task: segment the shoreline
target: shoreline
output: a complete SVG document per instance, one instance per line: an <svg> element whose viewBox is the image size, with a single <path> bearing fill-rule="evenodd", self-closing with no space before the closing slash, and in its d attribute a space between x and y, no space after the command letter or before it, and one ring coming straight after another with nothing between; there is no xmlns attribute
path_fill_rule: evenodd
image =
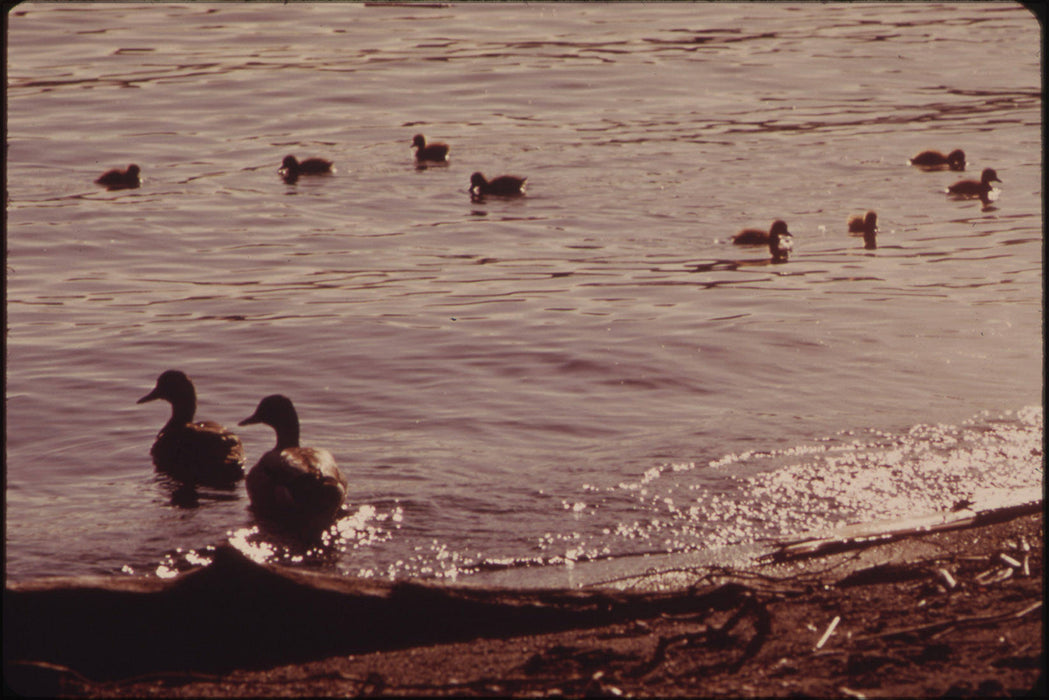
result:
<svg viewBox="0 0 1049 700"><path fill-rule="evenodd" d="M802 553L792 559L740 568L712 565L654 572L625 591L606 586L577 589L515 589L358 581L255 564L234 552L225 552L214 564L167 581L100 577L7 583L4 605L5 686L18 693L93 697L159 695L172 697L278 695L630 695L755 696L1004 695L1044 688L1043 607L1043 519L1040 503L1034 512L1008 512L949 528L858 542L852 550Z"/></svg>

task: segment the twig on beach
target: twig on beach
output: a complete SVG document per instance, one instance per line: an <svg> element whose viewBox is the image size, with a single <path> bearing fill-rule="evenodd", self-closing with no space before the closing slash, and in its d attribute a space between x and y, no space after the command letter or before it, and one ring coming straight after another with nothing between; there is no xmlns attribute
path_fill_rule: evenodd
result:
<svg viewBox="0 0 1049 700"><path fill-rule="evenodd" d="M999 553L999 559L1006 564L1011 567L1017 569L1021 567L1021 563L1012 557L1004 553Z"/></svg>
<svg viewBox="0 0 1049 700"><path fill-rule="evenodd" d="M841 616L835 616L815 646L815 650L818 650L822 648L832 634L833 634L841 619Z"/></svg>
<svg viewBox="0 0 1049 700"><path fill-rule="evenodd" d="M957 582L951 574L951 573L944 568L937 569L937 573L944 582L949 590L953 590L957 586Z"/></svg>

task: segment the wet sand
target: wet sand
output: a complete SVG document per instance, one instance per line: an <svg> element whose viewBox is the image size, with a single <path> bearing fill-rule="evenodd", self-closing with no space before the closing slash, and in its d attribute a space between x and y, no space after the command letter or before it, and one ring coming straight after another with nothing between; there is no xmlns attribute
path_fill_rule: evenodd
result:
<svg viewBox="0 0 1049 700"><path fill-rule="evenodd" d="M941 532L914 532L893 538L862 538L850 546L783 547L777 560L743 569L709 566L654 573L605 586L571 590L494 589L358 581L256 565L232 551L223 552L212 566L168 580L118 578L47 580L7 585L4 614L5 685L20 694L83 696L329 696L333 695L696 696L1006 696L1044 688L1043 607L1043 519L1040 506L971 521Z"/></svg>

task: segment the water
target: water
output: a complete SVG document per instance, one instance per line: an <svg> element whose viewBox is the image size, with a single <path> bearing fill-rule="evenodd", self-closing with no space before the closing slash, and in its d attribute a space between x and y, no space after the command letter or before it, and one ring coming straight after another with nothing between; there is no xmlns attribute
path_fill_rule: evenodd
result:
<svg viewBox="0 0 1049 700"><path fill-rule="evenodd" d="M355 575L469 580L473 571L532 563L546 566L553 582L570 563L655 552L701 551L865 520L944 509L964 498L1004 497L1042 485L1042 136L1038 23L1014 4L508 4L399 7L356 4L26 4L10 16L7 246L7 568L10 578L119 572L165 576L207 558L209 548L229 540L255 557ZM234 425L270 392L291 396L303 422L303 443L330 448L351 482L347 513L324 549L304 553L256 530L244 492L204 492L196 509L172 505L172 485L153 473L148 450L168 411L163 403L134 404L166 368L182 368L197 384L200 417ZM961 174L911 169L906 159L924 148L959 148L969 155L967 178L993 166L1003 181L995 202L956 201L942 191ZM726 243L741 226L767 227L774 217L787 220L797 245L788 265L769 265L767 251ZM471 202L465 189L472 171L528 176L526 199ZM334 159L336 174L285 185L275 172L286 153ZM415 132L452 145L450 166L415 170L408 147ZM102 171L133 162L144 170L142 188L109 193L91 183ZM846 218L868 208L879 213L879 250L845 233ZM273 443L272 430L255 426L238 429L252 462Z"/></svg>

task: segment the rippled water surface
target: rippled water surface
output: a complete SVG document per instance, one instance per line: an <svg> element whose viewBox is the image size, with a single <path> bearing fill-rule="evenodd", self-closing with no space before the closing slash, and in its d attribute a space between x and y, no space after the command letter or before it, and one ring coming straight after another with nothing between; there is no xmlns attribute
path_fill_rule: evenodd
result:
<svg viewBox="0 0 1049 700"><path fill-rule="evenodd" d="M945 509L957 502L1038 487L1042 480L1042 149L1039 24L1015 4L732 3L419 5L321 4L23 4L12 11L9 24L7 206L7 569L10 577L117 572L169 575L229 540L253 555L353 574L458 578L478 569L531 562L549 564L553 580L566 562L650 552L703 550L864 520ZM329 448L351 481L346 515L321 551L290 550L255 528L245 492L203 492L195 509L172 504L172 486L153 472L148 448L167 415L166 404L135 404L165 368L182 368L197 384L200 417L235 425L268 393L286 393L299 408L304 444ZM743 226L766 227L775 217L787 220L796 245L789 264L770 265L767 250L729 244ZM528 176L526 198L472 201L466 190L473 171ZM286 153L334 159L336 173L285 185L275 171ZM949 199L944 187L993 166L1002 180L992 202ZM924 148L966 150L968 172L923 172L907 164ZM450 165L416 170L408 147L415 132L451 145ZM101 171L133 162L145 175L139 189L109 192L92 184ZM846 231L846 218L869 209L879 212L879 248L871 252ZM251 462L272 445L272 430L238 428Z"/></svg>

